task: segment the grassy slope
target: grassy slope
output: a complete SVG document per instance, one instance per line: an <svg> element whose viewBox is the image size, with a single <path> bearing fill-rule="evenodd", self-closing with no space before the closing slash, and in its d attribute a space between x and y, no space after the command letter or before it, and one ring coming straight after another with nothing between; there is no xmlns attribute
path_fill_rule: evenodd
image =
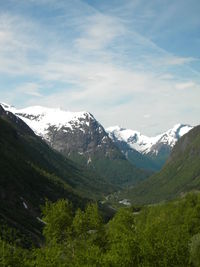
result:
<svg viewBox="0 0 200 267"><path fill-rule="evenodd" d="M133 203L141 204L145 204L154 203L162 201L171 199L186 192L193 190L200 190L200 126L197 126L187 134L182 137L175 146L173 150L170 158L161 171L135 187L124 192L123 191L123 195L131 199Z"/></svg>

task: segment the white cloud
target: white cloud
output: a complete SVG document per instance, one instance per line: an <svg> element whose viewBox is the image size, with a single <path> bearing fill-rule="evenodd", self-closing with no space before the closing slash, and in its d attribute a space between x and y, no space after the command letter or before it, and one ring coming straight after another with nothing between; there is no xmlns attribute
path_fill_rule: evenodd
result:
<svg viewBox="0 0 200 267"><path fill-rule="evenodd" d="M40 97L43 95L40 92L40 86L36 83L30 83L32 82L23 84L15 89L16 93L18 93L28 95L35 97Z"/></svg>
<svg viewBox="0 0 200 267"><path fill-rule="evenodd" d="M77 47L82 50L99 50L104 48L108 45L116 38L124 34L125 30L125 29L122 24L120 24L118 20L115 18L108 16L100 14L97 14L97 15L86 18L88 19L83 24L81 27L82 32L81 37L77 38L75 41L76 48Z"/></svg>
<svg viewBox="0 0 200 267"><path fill-rule="evenodd" d="M126 127L131 127L140 130L150 127L162 127L174 117L183 106L180 99L191 99L189 106L194 104L199 95L197 89L194 95L187 98L188 90L174 90L178 89L199 88L199 82L184 76L184 82L180 82L181 73L177 75L178 71L195 60L191 57L185 58L170 54L135 29L134 25L127 27L126 22L115 16L103 15L81 4L81 8L74 9L72 13L68 10L63 10L62 16L54 17L54 24L48 25L48 17L45 23L31 19L27 21L22 17L14 17L7 15L0 19L4 21L0 30L0 72L13 79L23 77L25 81L29 80L29 83L21 81L21 86L16 85L15 93L31 96L23 105L38 104L53 106L61 106L67 109L77 110L86 109L93 113L106 126L113 124L120 124ZM43 88L49 89L47 96L44 92ZM57 0L48 2L57 5ZM57 90L62 83L62 91ZM9 93L10 101L13 99ZM39 80L38 85L34 80ZM85 16L79 16L82 12ZM48 1L44 0L44 5Z"/></svg>
<svg viewBox="0 0 200 267"><path fill-rule="evenodd" d="M167 57L169 58L165 58L162 60L163 64L170 65L182 65L193 62L194 60L195 62L195 59L191 57L185 57L171 56Z"/></svg>
<svg viewBox="0 0 200 267"><path fill-rule="evenodd" d="M166 73L162 74L160 77L160 79L165 80L171 80L175 78L172 74Z"/></svg>
<svg viewBox="0 0 200 267"><path fill-rule="evenodd" d="M142 116L146 119L149 119L151 116L151 114L145 114Z"/></svg>
<svg viewBox="0 0 200 267"><path fill-rule="evenodd" d="M175 85L176 89L182 90L189 89L193 89L197 87L198 87L194 82L190 81L189 82L179 83L178 83Z"/></svg>

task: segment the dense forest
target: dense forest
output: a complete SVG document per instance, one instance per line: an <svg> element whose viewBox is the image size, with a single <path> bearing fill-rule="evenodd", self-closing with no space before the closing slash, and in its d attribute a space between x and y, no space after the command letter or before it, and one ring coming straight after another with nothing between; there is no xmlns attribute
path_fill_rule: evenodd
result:
<svg viewBox="0 0 200 267"><path fill-rule="evenodd" d="M186 266L200 266L200 194L191 193L182 198L163 204L149 206L125 208L120 209L110 221L106 223L104 222L96 204L89 204L84 211L79 209L74 212L71 203L64 199L59 200L54 203L47 201L42 210L43 217L42 218L44 225L43 230L44 242L38 247L27 248L19 243L21 242L16 238L17 233L6 227L1 226L0 251L0 266L48 267L83 266L163 266Z"/></svg>

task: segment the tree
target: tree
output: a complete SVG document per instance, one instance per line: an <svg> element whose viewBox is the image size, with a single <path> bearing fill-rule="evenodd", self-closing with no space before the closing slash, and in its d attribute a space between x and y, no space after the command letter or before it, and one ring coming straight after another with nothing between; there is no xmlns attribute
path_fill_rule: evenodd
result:
<svg viewBox="0 0 200 267"><path fill-rule="evenodd" d="M137 266L139 258L139 249L136 232L135 217L132 211L129 209L122 208L124 209L120 209L113 219L109 222L108 227L108 250L105 256L105 266L133 266Z"/></svg>
<svg viewBox="0 0 200 267"><path fill-rule="evenodd" d="M199 267L200 265L200 233L199 233L195 235L191 238L191 242L189 247L190 251L190 259L193 264L195 267Z"/></svg>
<svg viewBox="0 0 200 267"><path fill-rule="evenodd" d="M71 233L73 216L72 211L72 206L67 200L63 199L59 200L55 203L53 203L46 201L45 205L42 211L43 213L43 218L42 218L45 224L44 228L43 233L47 242L47 244L53 240L55 240L58 242L64 242L70 237Z"/></svg>
<svg viewBox="0 0 200 267"><path fill-rule="evenodd" d="M97 204L90 204L86 207L86 211L81 211L79 208L76 213L73 221L74 241L73 246L74 244L74 266L101 266L102 258L102 248L104 247L105 237L103 234L104 228L103 222L101 217L99 213Z"/></svg>

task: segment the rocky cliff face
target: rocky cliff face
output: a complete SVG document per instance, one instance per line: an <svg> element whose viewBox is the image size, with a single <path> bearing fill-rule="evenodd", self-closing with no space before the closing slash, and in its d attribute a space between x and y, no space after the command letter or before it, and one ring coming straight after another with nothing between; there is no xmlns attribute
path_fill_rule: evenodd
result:
<svg viewBox="0 0 200 267"><path fill-rule="evenodd" d="M88 159L96 153L101 152L107 157L112 158L112 154L113 150L116 150L112 142L103 128L94 118L90 113L85 112L82 117L81 117L75 122L71 121L71 127L63 125L59 128L51 124L48 128L48 133L46 133L45 138L53 148L64 154L69 156L74 153L78 153L80 155L85 155Z"/></svg>

